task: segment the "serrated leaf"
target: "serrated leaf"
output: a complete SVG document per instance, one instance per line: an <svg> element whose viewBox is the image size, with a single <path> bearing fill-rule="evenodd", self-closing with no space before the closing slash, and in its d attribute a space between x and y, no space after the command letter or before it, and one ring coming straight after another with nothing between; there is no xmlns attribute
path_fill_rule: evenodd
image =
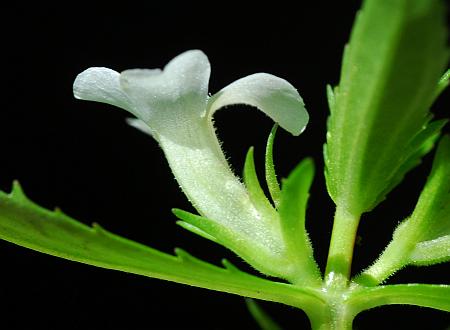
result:
<svg viewBox="0 0 450 330"><path fill-rule="evenodd" d="M314 165L312 159L307 158L300 163L282 183L281 197L280 204L278 209L281 221L281 227L288 254L291 255L293 260L299 264L302 271L297 280L299 283L318 284L320 281L320 272L313 256L313 251L305 226L305 219L310 187L312 183L314 175Z"/></svg>
<svg viewBox="0 0 450 330"><path fill-rule="evenodd" d="M398 270L409 264L420 265L429 265L445 261L450 259L449 237L450 233L450 136L444 136L441 140L437 149L432 169L424 188L420 195L418 202L411 216L400 224L394 232L392 240L375 263L360 275L357 281L366 284L375 284L379 283Z"/></svg>
<svg viewBox="0 0 450 330"><path fill-rule="evenodd" d="M141 275L234 294L266 300L287 303L314 313L311 307L322 308L325 303L320 296L313 291L267 280L243 272L234 267L222 268L197 259L181 249L176 249L176 256L170 255L116 235L105 230L98 225L90 227L79 222L59 211L53 212L43 208L27 199L16 182L13 192L9 194L0 191L0 238L9 242L47 254L99 267Z"/></svg>
<svg viewBox="0 0 450 330"><path fill-rule="evenodd" d="M275 207L278 207L280 199L281 193L280 187L277 178L273 158L273 147L276 134L278 126L278 124L275 124L272 129L269 135L266 146L265 161L265 175L267 184L272 200L274 203Z"/></svg>
<svg viewBox="0 0 450 330"><path fill-rule="evenodd" d="M246 298L248 299L245 299L247 307L250 313L259 326L261 330L282 330L282 328L264 311L254 299Z"/></svg>
<svg viewBox="0 0 450 330"><path fill-rule="evenodd" d="M252 146L248 151L246 157L244 165L243 177L245 185L249 194L250 199L255 206L257 210L268 216L272 218L276 218L276 211L270 203L260 185L256 172L254 161L254 149Z"/></svg>
<svg viewBox="0 0 450 330"><path fill-rule="evenodd" d="M417 152L415 158L411 159L411 150L430 150L420 145L413 147L429 119L429 109L436 93L436 85L445 67L448 55L446 44L445 13L440 2L435 0L411 2L406 0L392 1L366 0L356 19L349 44L345 49L339 86L334 89L334 98L328 89L332 109L328 127L326 155L326 174L328 190L335 203L353 214L359 215L374 208L417 162L424 153ZM423 143L428 145L429 139L423 139Z"/></svg>

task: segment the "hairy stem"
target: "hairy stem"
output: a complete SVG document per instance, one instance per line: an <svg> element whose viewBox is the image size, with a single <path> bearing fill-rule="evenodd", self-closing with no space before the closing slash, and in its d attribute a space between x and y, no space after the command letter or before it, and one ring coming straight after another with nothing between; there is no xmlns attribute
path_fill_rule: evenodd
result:
<svg viewBox="0 0 450 330"><path fill-rule="evenodd" d="M352 260L355 241L360 216L349 213L343 207L337 206L334 221L325 274L325 282L327 286L342 288L346 286L350 277Z"/></svg>
<svg viewBox="0 0 450 330"><path fill-rule="evenodd" d="M350 312L345 308L346 304L345 303L341 305L334 304L328 308L328 312L322 314L323 318L310 318L312 330L352 330L352 325L355 314Z"/></svg>

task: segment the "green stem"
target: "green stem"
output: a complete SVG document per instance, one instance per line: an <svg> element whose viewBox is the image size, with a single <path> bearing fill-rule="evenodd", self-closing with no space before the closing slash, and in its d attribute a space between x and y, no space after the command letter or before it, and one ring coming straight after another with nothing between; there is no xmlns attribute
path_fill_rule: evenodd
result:
<svg viewBox="0 0 450 330"><path fill-rule="evenodd" d="M344 304L337 308L333 307L329 307L328 312L322 314L323 318L311 318L310 316L312 330L352 330L352 325L355 314L350 312L345 308L346 304Z"/></svg>
<svg viewBox="0 0 450 330"><path fill-rule="evenodd" d="M349 213L343 207L337 206L334 221L326 268L325 277L325 282L328 287L337 287L342 288L347 286L351 271L351 266L355 241L360 216Z"/></svg>

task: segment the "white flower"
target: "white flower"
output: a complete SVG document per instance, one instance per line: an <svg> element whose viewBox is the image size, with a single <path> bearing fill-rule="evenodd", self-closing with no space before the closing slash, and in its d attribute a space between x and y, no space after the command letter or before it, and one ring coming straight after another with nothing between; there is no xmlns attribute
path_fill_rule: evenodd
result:
<svg viewBox="0 0 450 330"><path fill-rule="evenodd" d="M295 135L300 134L308 122L308 114L304 108L302 99L294 87L285 80L266 73L257 73L238 80L224 88L212 97L208 97L208 84L210 73L210 64L205 54L198 50L190 50L178 56L168 63L163 70L133 69L119 73L110 69L96 67L88 69L78 75L74 83L74 94L76 98L107 103L127 110L138 118L130 121L132 125L152 135L159 143L180 186L190 201L202 216L222 228L233 241L231 248L254 266L266 273L276 276L287 272L284 257L285 248L280 230L278 215L275 210L269 211L260 209L253 204L245 187L237 177L233 174L221 149L212 124L212 116L217 109L233 104L246 104L254 106L263 111L283 128Z"/></svg>

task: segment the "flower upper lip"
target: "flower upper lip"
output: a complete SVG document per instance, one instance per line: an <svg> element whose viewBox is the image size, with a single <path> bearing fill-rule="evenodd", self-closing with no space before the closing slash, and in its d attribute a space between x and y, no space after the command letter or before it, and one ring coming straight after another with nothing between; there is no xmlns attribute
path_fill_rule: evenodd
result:
<svg viewBox="0 0 450 330"><path fill-rule="evenodd" d="M101 67L92 67L79 74L74 83L74 96L79 99L101 102L117 106L130 112L151 127L159 124L158 119L152 120L160 112L169 117L169 111L190 111L192 115L197 114L198 117L203 117L208 113L211 117L215 110L230 104L246 104L258 107L282 127L294 135L301 134L308 121L308 115L304 108L302 99L293 86L283 79L264 73L257 73L235 81L210 98L208 96L208 83L210 75L210 64L205 54L199 50L190 50L176 57L166 65L164 69L136 69L126 70L120 73L110 69ZM278 109L271 109L274 105L264 105L264 98L272 102L272 94L277 94Z"/></svg>

